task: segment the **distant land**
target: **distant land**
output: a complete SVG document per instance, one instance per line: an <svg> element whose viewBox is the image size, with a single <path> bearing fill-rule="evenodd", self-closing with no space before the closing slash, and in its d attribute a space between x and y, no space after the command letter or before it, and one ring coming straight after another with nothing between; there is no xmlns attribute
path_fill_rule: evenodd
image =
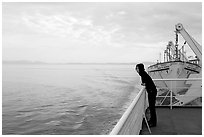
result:
<svg viewBox="0 0 204 137"><path fill-rule="evenodd" d="M29 61L23 60L11 61L13 60L5 61L3 59L2 63L5 64L47 64L47 63L39 61Z"/></svg>
<svg viewBox="0 0 204 137"><path fill-rule="evenodd" d="M21 65L19 64L26 65L32 65L37 64L35 65L39 64L44 65L42 64L47 65L70 65L68 64L73 65L71 64L75 65L74 64L78 65L76 64L83 65L89 65L96 64L101 65L99 64L104 65L135 65L140 62L136 62L122 63L109 62L105 63L93 63L95 62L91 63L83 63L77 62L71 63L73 62L69 63L70 62L66 63L49 63L40 61L36 61L20 60L14 60L16 61L12 60L7 61L9 60L4 60L3 59L2 64L16 64L17 66L17 64ZM154 64L154 62L142 62L143 64L148 65Z"/></svg>

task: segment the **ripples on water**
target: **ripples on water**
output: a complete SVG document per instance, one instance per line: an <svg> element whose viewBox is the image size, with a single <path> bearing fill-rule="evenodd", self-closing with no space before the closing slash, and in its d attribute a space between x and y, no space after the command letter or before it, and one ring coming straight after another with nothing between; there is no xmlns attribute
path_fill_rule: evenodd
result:
<svg viewBox="0 0 204 137"><path fill-rule="evenodd" d="M31 135L40 134L45 134L49 135L54 134L75 135L92 134L96 135L101 134L108 134L112 129L126 109L132 99L135 97L139 90L139 86L137 86L139 79L133 70L132 66L122 66L118 65L112 66L80 66L80 70L78 66L35 66L31 65L26 66L22 65L18 66L12 65L4 66L3 65L2 106L2 134L27 134Z"/></svg>

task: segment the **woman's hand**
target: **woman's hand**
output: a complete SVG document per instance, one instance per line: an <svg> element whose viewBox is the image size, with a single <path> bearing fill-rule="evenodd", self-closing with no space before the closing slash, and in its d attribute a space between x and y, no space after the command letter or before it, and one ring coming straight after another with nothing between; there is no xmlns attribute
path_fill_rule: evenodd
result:
<svg viewBox="0 0 204 137"><path fill-rule="evenodd" d="M147 85L145 83L141 83L142 87L143 86Z"/></svg>

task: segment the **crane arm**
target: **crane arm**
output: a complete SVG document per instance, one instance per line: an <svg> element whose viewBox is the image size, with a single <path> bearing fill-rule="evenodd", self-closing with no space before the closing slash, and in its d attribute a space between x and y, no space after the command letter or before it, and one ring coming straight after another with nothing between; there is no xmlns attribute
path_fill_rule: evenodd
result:
<svg viewBox="0 0 204 137"><path fill-rule="evenodd" d="M199 60L201 66L202 63L202 49L201 45L194 40L187 32L184 28L182 24L180 23L179 23L175 26L176 28L176 32L180 33L182 36L186 41L197 57Z"/></svg>

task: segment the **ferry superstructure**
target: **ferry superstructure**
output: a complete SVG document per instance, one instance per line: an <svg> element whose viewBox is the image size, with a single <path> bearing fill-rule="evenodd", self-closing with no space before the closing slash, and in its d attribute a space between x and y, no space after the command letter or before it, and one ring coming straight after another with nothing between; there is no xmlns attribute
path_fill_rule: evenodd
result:
<svg viewBox="0 0 204 137"><path fill-rule="evenodd" d="M157 97L157 109L158 120L157 127L150 128L147 121L149 116L145 114L148 107L147 93L144 87L141 89L139 93L125 112L121 118L110 133L112 135L134 135L132 134L141 135L151 134L156 135L198 135L202 134L202 68L202 51L201 47L187 32L180 23L176 25L176 35L181 34L182 36L196 55L196 59L192 60L188 60L183 52L178 50L178 43L174 44L170 41L168 45L167 51L163 52L166 54L166 61L162 63L155 64L148 67L149 74L152 76L155 83L160 93ZM167 92L163 95L162 92Z"/></svg>

